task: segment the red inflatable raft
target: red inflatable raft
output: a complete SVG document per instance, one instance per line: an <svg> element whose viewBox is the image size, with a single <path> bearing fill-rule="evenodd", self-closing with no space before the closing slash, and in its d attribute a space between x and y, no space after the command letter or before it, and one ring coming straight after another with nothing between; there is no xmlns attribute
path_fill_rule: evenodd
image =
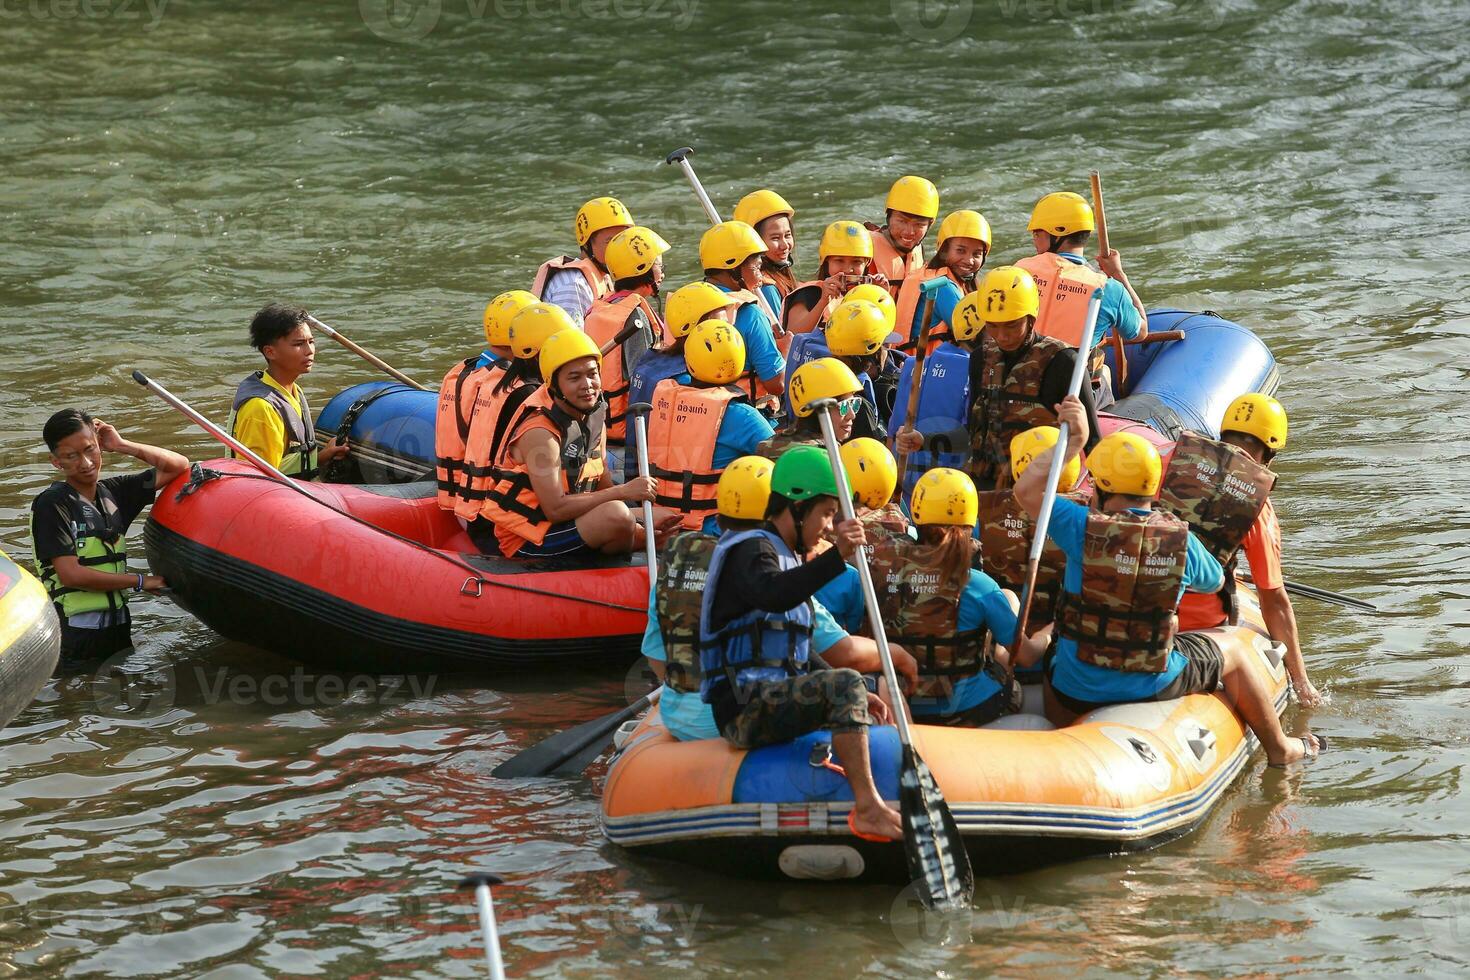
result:
<svg viewBox="0 0 1470 980"><path fill-rule="evenodd" d="M432 483L387 486L303 485L320 504L262 475L244 461L215 460L178 479L158 498L144 532L151 568L166 578L178 602L212 628L230 638L325 667L397 673L563 664L636 657L646 621L648 578L644 558L515 561L479 555L454 516L437 507Z"/></svg>

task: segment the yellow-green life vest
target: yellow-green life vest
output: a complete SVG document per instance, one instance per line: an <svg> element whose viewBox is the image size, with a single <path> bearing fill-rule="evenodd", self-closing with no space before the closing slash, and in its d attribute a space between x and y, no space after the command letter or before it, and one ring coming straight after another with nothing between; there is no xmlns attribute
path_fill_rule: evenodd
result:
<svg viewBox="0 0 1470 980"><path fill-rule="evenodd" d="M121 534L110 530L100 535L95 533L83 509L85 504L73 490L66 498L75 542L75 553L81 565L106 573L127 574L125 539ZM122 589L103 592L70 588L62 584L53 565L35 560L37 574L63 620L83 613L119 610L127 604L126 592ZM95 507L106 523L118 509L104 485L98 483ZM31 519L32 554L37 554L34 512Z"/></svg>

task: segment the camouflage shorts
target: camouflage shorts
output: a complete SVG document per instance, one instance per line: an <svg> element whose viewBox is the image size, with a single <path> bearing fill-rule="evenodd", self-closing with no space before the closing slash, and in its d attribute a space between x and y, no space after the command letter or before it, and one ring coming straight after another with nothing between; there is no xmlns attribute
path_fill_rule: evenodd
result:
<svg viewBox="0 0 1470 980"><path fill-rule="evenodd" d="M736 747L747 749L789 741L816 730L825 729L838 733L859 730L871 723L867 709L867 690L861 674L851 669L828 669L776 681L758 683L743 690L744 700L742 710L723 730L724 737Z"/></svg>

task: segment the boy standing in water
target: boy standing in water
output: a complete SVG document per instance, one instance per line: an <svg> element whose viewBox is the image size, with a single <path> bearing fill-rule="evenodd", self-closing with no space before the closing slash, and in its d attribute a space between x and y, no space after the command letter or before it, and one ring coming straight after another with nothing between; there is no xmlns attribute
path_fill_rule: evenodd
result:
<svg viewBox="0 0 1470 980"><path fill-rule="evenodd" d="M100 660L131 646L127 592L156 591L167 585L160 576L127 571L125 536L132 521L154 500L155 493L187 469L190 462L178 453L125 440L112 425L74 409L64 409L51 416L42 430L51 463L63 478L40 493L32 504L31 533L35 567L56 608L61 623L63 664ZM102 452L116 452L135 457L152 468L138 473L101 479Z"/></svg>

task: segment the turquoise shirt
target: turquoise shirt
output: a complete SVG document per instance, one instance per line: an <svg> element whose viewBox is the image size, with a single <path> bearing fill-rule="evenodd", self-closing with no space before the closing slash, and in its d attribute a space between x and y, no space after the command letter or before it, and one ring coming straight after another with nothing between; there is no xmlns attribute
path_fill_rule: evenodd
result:
<svg viewBox="0 0 1470 980"><path fill-rule="evenodd" d="M774 430L771 425L759 411L747 402L733 402L727 406L716 441L712 462L713 469L722 470L739 457L755 454L758 445L773 436ZM711 514L704 523L703 529L706 533L719 534L717 515Z"/></svg>
<svg viewBox="0 0 1470 980"><path fill-rule="evenodd" d="M681 693L664 684L660 698L660 712L665 727L678 740L712 739L721 737L714 721L711 706L702 700L699 692ZM819 601L813 601L814 613L812 651L820 655L848 636ZM655 589L650 588L648 619L640 651L651 661L666 662L667 658L657 618Z"/></svg>
<svg viewBox="0 0 1470 980"><path fill-rule="evenodd" d="M734 325L737 331L741 334L746 346L746 365L763 381L770 381L784 375L785 361L775 343L770 323L757 304L747 303L739 308ZM735 292L732 288L714 284L725 293Z"/></svg>
<svg viewBox="0 0 1470 980"><path fill-rule="evenodd" d="M997 583L985 572L972 569L966 587L959 600L957 629L961 632L986 627L1001 643L1013 636L1016 628L1016 615ZM911 701L911 708L916 719L961 713L975 707L997 694L1001 689L1000 684L987 673L982 672L956 681L948 698L918 699Z"/></svg>
<svg viewBox="0 0 1470 980"><path fill-rule="evenodd" d="M1125 339L1136 338L1140 332L1141 318L1127 291L1119 281L1109 278L1104 286L1102 299L1092 341L1093 346L1100 342L1111 328ZM1085 258L1077 253L1061 252L1060 256L1078 265L1085 265Z"/></svg>
<svg viewBox="0 0 1470 980"><path fill-rule="evenodd" d="M1076 641L1058 637L1051 680L1056 689L1074 699L1097 703L1118 703L1148 699L1173 682L1186 665L1185 657L1176 649L1171 651L1166 669L1160 673L1124 671L1083 662L1076 657ZM1089 509L1083 505L1060 497L1054 502L1047 534L1068 556L1062 587L1068 594L1081 595L1083 550ZM1218 561L1206 550L1193 533L1189 533L1181 591L1217 592L1224 584L1223 571ZM1137 514L1147 514L1147 510L1133 510Z"/></svg>

